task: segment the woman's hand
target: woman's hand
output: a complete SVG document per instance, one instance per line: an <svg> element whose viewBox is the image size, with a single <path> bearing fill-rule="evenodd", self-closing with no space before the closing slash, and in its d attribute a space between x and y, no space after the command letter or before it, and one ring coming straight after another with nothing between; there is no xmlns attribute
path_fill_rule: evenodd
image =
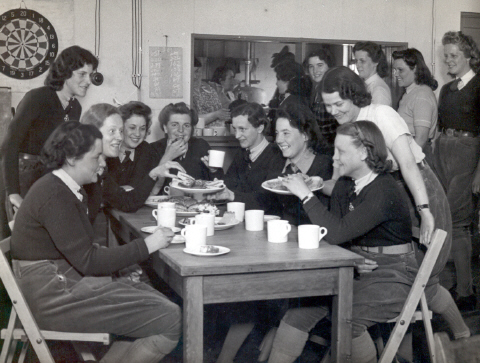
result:
<svg viewBox="0 0 480 363"><path fill-rule="evenodd" d="M177 162L169 161L162 163L158 166L150 171L149 175L152 179L163 178L175 178L176 176L175 174L171 174L169 170L172 169L176 169L186 173L185 169Z"/></svg>
<svg viewBox="0 0 480 363"><path fill-rule="evenodd" d="M147 247L149 254L150 254L160 249L168 247L172 240L174 236L173 232L170 228L162 227L158 227L153 233L153 234L145 238L145 243Z"/></svg>
<svg viewBox="0 0 480 363"><path fill-rule="evenodd" d="M230 120L231 116L230 111L228 108L223 108L214 112L215 118L217 120L223 121L227 121Z"/></svg>
<svg viewBox="0 0 480 363"><path fill-rule="evenodd" d="M171 161L186 153L187 149L187 144L184 140L183 138L178 138L174 140L170 139L167 140L167 146L163 157L162 158L162 162Z"/></svg>
<svg viewBox="0 0 480 363"><path fill-rule="evenodd" d="M311 191L304 181L303 176L299 173L296 174L288 175L285 177L281 177L282 183L291 193L297 196L301 200L310 194Z"/></svg>
<svg viewBox="0 0 480 363"><path fill-rule="evenodd" d="M373 260L365 259L363 264L356 264L355 269L356 267L357 272L361 274L365 273L369 273L378 268L378 264L374 261Z"/></svg>
<svg viewBox="0 0 480 363"><path fill-rule="evenodd" d="M420 243L426 246L430 244L432 236L434 231L435 225L435 221L433 216L429 209L422 209L420 213L421 218L420 235Z"/></svg>

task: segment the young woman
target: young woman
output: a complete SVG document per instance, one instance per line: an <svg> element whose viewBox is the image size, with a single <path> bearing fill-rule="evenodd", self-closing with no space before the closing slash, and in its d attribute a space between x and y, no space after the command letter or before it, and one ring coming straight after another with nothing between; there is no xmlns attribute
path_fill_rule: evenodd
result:
<svg viewBox="0 0 480 363"><path fill-rule="evenodd" d="M207 180L221 179L223 176L223 169L219 168L211 168L201 159L207 155L210 149L210 145L203 139L192 136L194 128L198 121L196 112L184 103L180 102L175 104L172 103L164 107L160 113L158 119L166 137L151 144L161 158L160 164L169 161L176 161L185 169L188 174L196 179Z"/></svg>
<svg viewBox="0 0 480 363"><path fill-rule="evenodd" d="M108 171L117 184L121 185L128 190L139 187L142 180L148 172L158 165L160 158L154 149L145 139L149 131L151 124L151 111L150 107L141 102L136 101L132 101L119 107L119 111L124 122L123 133L123 140L120 146L119 158L107 158Z"/></svg>
<svg viewBox="0 0 480 363"><path fill-rule="evenodd" d="M407 49L393 52L392 56L394 73L397 79L398 85L405 88L405 92L400 100L399 105L398 112L407 124L409 130L415 141L422 149L426 156L426 159L429 165L433 165L433 160L432 141L436 137L437 119L438 114L436 98L433 92L437 89L438 83L433 77L426 65L421 52L414 48Z"/></svg>
<svg viewBox="0 0 480 363"><path fill-rule="evenodd" d="M264 135L269 123L263 108L258 103L246 103L232 109L232 121L236 139L238 140L242 149L236 154L224 178L226 186L225 190L216 194L215 198L246 203L246 209L264 209L267 214L275 214L279 212L271 199L273 196L262 188L261 184L270 176L275 177L281 173L285 160L277 146L268 142Z"/></svg>
<svg viewBox="0 0 480 363"><path fill-rule="evenodd" d="M308 105L312 88L312 82L309 77L305 73L301 64L294 62L287 61L279 64L274 68L276 75L277 81L276 83L279 94L280 103L278 108L285 108L288 104L297 103Z"/></svg>
<svg viewBox="0 0 480 363"><path fill-rule="evenodd" d="M125 278L118 278L113 275L124 268L147 259L151 253L168 246L173 236L169 229L160 228L152 235L115 248L99 248L94 243L94 231L88 217L83 185L96 182L105 165L102 153L103 145L101 132L94 126L71 121L62 124L55 130L45 144L44 153L47 164L56 169L38 180L33 186L18 211L12 236L12 253L14 272L38 324L42 329L70 332L105 332L129 338L116 340L101 362L156 363L176 347L181 333L181 317L180 308L148 285Z"/></svg>
<svg viewBox="0 0 480 363"><path fill-rule="evenodd" d="M287 176L283 184L303 202L303 207L313 223L327 228L326 241L332 244L350 243L351 249L365 258L365 263L356 267L359 275L354 281L352 332L352 363L376 362L376 350L367 328L379 322L386 322L400 313L415 278L418 267L412 247L411 222L407 200L394 179L388 172L391 166L386 145L381 132L374 123L365 120L341 125L336 132L334 162L340 176L333 190L329 209L312 194L301 177L294 175ZM273 348L269 359L269 363L292 363L301 354L310 330L328 313L328 308L321 306L303 306L288 310L281 322L273 342ZM430 301L430 307L443 315L452 326L456 338L467 337L471 334L447 290L437 283L430 284L426 291Z"/></svg>
<svg viewBox="0 0 480 363"><path fill-rule="evenodd" d="M276 136L275 141L286 160L281 174L288 174L301 173L310 176L319 176L325 180L330 180L333 171L331 153L329 156L325 151L326 144L320 132L314 116L308 107L304 105L294 104L289 104L284 108L278 110L275 128L275 132ZM309 217L304 213L303 209L298 207L298 200L291 196L278 196L278 200L281 206L283 218L295 225L310 223ZM328 198L320 192L317 192L319 198L326 204L328 204Z"/></svg>
<svg viewBox="0 0 480 363"><path fill-rule="evenodd" d="M90 76L99 64L97 58L87 50L77 46L72 46L62 51L50 68L44 86L27 92L18 106L7 132L2 149L2 165L6 188L10 203L18 209L29 188L44 173L40 159L40 152L46 140L56 127L62 123L69 120L79 121L82 109L76 97L84 97L91 83Z"/></svg>
<svg viewBox="0 0 480 363"><path fill-rule="evenodd" d="M373 42L368 41L364 42L357 42L354 46L353 50L355 58L356 67L360 77L364 80L368 91L372 96L372 103L392 106L391 92L389 87L382 78L387 76L388 72L388 65L385 54L381 48L381 46Z"/></svg>

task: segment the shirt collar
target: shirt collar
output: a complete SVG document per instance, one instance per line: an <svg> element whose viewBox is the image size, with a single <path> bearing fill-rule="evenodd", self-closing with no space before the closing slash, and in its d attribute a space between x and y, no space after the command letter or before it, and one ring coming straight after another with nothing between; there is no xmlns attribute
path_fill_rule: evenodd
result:
<svg viewBox="0 0 480 363"><path fill-rule="evenodd" d="M123 161L125 158L125 152L126 150L130 151L130 155L129 157L131 161L134 161L135 149L128 149L122 144L120 147L120 151L119 156L120 162L124 162Z"/></svg>
<svg viewBox="0 0 480 363"><path fill-rule="evenodd" d="M461 82L458 84L458 88L459 90L466 86L470 80L474 78L475 74L475 73L471 68L466 74L461 77L460 76Z"/></svg>
<svg viewBox="0 0 480 363"><path fill-rule="evenodd" d="M409 93L415 88L418 86L415 82L412 82L412 84L405 88L405 92L408 94Z"/></svg>
<svg viewBox="0 0 480 363"><path fill-rule="evenodd" d="M374 74L370 76L366 81L365 79L365 84L368 85L370 85L372 83L379 77L377 73L374 73Z"/></svg>
<svg viewBox="0 0 480 363"><path fill-rule="evenodd" d="M66 185L81 202L83 201L83 197L81 193L78 191L82 188L81 187L64 169L60 168L53 171L52 173L65 183Z"/></svg>
<svg viewBox="0 0 480 363"><path fill-rule="evenodd" d="M251 149L250 150L250 160L253 162L257 159L268 145L270 143L265 139L267 138L263 137L262 141L256 146Z"/></svg>
<svg viewBox="0 0 480 363"><path fill-rule="evenodd" d="M355 184L355 193L358 195L364 187L371 183L371 182L379 175L373 171L372 171L366 175L365 176L360 178L361 179L354 180Z"/></svg>

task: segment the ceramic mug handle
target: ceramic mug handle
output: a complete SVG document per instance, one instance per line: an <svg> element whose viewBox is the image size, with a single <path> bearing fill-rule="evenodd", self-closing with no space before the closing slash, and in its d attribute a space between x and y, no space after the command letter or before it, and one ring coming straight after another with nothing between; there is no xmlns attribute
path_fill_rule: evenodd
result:
<svg viewBox="0 0 480 363"><path fill-rule="evenodd" d="M158 220L158 214L157 216L158 210L159 209L153 209L152 212L153 217L157 220Z"/></svg>
<svg viewBox="0 0 480 363"><path fill-rule="evenodd" d="M327 233L327 228L323 227L321 227L319 231L319 242Z"/></svg>

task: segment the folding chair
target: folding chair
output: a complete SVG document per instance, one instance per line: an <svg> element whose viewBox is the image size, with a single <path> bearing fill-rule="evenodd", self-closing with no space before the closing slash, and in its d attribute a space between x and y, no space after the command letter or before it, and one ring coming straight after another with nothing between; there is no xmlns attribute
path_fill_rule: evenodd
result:
<svg viewBox="0 0 480 363"><path fill-rule="evenodd" d="M383 352L382 352L378 363L390 363L394 358L409 326L413 322L417 320L423 320L428 344L431 362L436 363L434 339L431 323L431 319L432 315L428 308L424 290L428 281L439 254L442 248L447 235L445 231L437 229L434 233L430 244L402 310L401 314L390 322L396 322ZM421 311L415 312L420 302Z"/></svg>
<svg viewBox="0 0 480 363"><path fill-rule="evenodd" d="M13 274L12 270L6 255L10 250L10 237L0 241L0 277L6 289L12 304L12 308L7 329L1 330L1 337L4 341L0 357L0 363L12 362L17 346L18 341L24 342L17 362L21 363L24 361L29 345L31 344L41 363L55 363L50 351L45 340L50 340L71 341L78 354L80 354L84 360L94 360L95 358L86 345L78 342L99 342L109 346L112 337L106 333L72 333L52 331L40 330L18 285Z"/></svg>

